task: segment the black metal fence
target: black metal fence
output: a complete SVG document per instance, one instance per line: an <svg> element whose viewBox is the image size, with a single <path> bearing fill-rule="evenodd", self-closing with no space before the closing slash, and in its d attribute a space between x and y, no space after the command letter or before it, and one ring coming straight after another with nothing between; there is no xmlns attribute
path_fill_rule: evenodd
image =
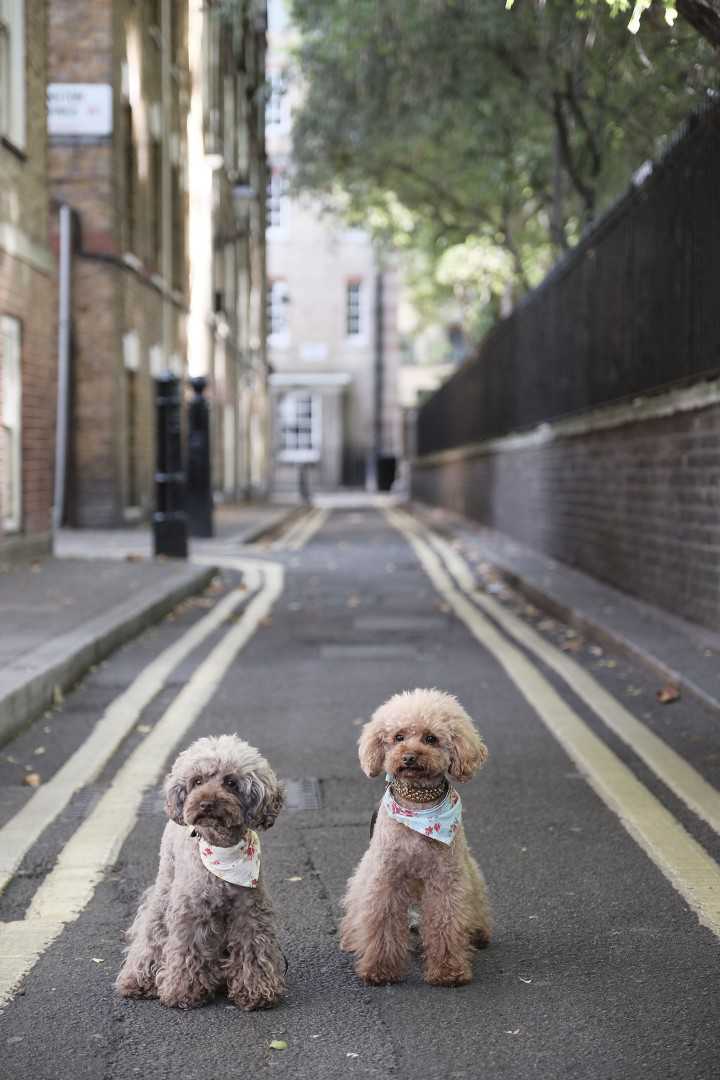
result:
<svg viewBox="0 0 720 1080"><path fill-rule="evenodd" d="M515 311L491 330L474 355L421 408L418 419L418 454L422 455L530 428L539 423L672 386L720 374L720 109L716 106L692 117L686 128L643 183L633 186Z"/></svg>

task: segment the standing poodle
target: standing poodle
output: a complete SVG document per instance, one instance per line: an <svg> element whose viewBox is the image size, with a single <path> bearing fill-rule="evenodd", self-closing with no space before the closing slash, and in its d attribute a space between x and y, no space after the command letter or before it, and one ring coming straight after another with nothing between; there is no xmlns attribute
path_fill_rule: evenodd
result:
<svg viewBox="0 0 720 1080"><path fill-rule="evenodd" d="M470 718L454 696L436 690L420 689L393 695L361 730L359 756L362 769L370 778L385 770L389 780L368 848L349 882L344 900L345 915L341 927L341 949L356 954L358 974L369 984L397 982L404 975L409 951L408 910L419 903L425 981L435 985L459 985L471 981L473 948L489 944L491 921L484 879L468 848L462 824L460 797L448 783L447 776L459 782L468 781L487 758L487 749Z"/></svg>
<svg viewBox="0 0 720 1080"><path fill-rule="evenodd" d="M225 987L231 1000L245 1010L275 1006L284 991L283 959L277 941L260 858L260 843L255 830L271 828L283 804L283 792L272 769L259 752L233 734L199 739L179 755L165 781L166 809L169 819L162 837L158 875L154 885L147 890L128 934L130 948L115 985L122 995L130 997L157 997L166 1006L189 1008L201 1004Z"/></svg>

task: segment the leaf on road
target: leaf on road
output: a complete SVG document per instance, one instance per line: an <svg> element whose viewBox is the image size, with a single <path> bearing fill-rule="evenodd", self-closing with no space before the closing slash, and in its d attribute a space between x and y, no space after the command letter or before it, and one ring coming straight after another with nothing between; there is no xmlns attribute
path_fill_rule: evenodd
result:
<svg viewBox="0 0 720 1080"><path fill-rule="evenodd" d="M28 772L23 778L22 783L27 786L36 787L40 786L42 782L40 775L36 772Z"/></svg>
<svg viewBox="0 0 720 1080"><path fill-rule="evenodd" d="M143 724L138 724L135 729L140 733L144 734L149 733L152 729L151 725Z"/></svg>
<svg viewBox="0 0 720 1080"><path fill-rule="evenodd" d="M360 1054L352 1052L347 1052L345 1057L352 1058L358 1058Z"/></svg>
<svg viewBox="0 0 720 1080"><path fill-rule="evenodd" d="M53 690L53 703L55 706L59 706L63 704L64 700L64 696L61 686L56 685Z"/></svg>
<svg viewBox="0 0 720 1080"><path fill-rule="evenodd" d="M519 980L525 984L528 985L532 983L532 978L526 978L522 976L518 976Z"/></svg>
<svg viewBox="0 0 720 1080"><path fill-rule="evenodd" d="M273 1040L269 1042L269 1047L274 1050L286 1050L288 1046L287 1042L280 1040Z"/></svg>
<svg viewBox="0 0 720 1080"><path fill-rule="evenodd" d="M678 688L670 684L669 683L656 692L656 697L660 703L665 704L673 702L679 699L681 695Z"/></svg>
<svg viewBox="0 0 720 1080"><path fill-rule="evenodd" d="M562 651L571 653L575 653L579 652L582 646L582 641L578 638L573 638L564 641L560 646Z"/></svg>
<svg viewBox="0 0 720 1080"><path fill-rule="evenodd" d="M287 879L290 882L298 882L303 880L303 876L294 875L296 876L292 876Z"/></svg>
<svg viewBox="0 0 720 1080"><path fill-rule="evenodd" d="M505 1031L506 1034L515 1035L519 1034L520 1030L519 1027L518 1029L508 1030Z"/></svg>
<svg viewBox="0 0 720 1080"><path fill-rule="evenodd" d="M105 963L105 960L102 958L92 957L91 959L93 963L100 964Z"/></svg>
<svg viewBox="0 0 720 1080"><path fill-rule="evenodd" d="M603 656L603 649L596 645L592 645L589 650L592 655L597 656Z"/></svg>
<svg viewBox="0 0 720 1080"><path fill-rule="evenodd" d="M47 749L43 746L38 746L33 752L34 756L39 756L45 754L46 750Z"/></svg>

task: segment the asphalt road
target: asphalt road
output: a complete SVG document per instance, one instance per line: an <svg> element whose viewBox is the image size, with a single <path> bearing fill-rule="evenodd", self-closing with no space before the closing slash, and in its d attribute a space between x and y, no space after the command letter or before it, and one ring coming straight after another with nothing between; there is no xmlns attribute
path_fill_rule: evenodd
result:
<svg viewBox="0 0 720 1080"><path fill-rule="evenodd" d="M336 511L295 550L265 548L256 558L285 568L275 597L266 592L273 568L261 567L259 591L241 602L165 677L119 747L104 741L106 761L73 793L55 796L57 813L26 851L11 825L35 795L20 783L26 764L41 773L45 786L73 754L81 769L86 742L107 708L160 654L201 624L238 586L241 566L227 566L214 593L192 602L98 667L61 706L0 752L0 854L11 837L20 861L0 899L0 1076L5 1080L171 1080L218 1080L271 1075L311 1079L357 1077L609 1080L715 1080L720 1073L720 893L717 790L718 753L718 722L679 702L671 723L642 709L643 674L599 665L605 659L587 650L569 658L629 714L609 728L607 700L570 689L563 673L463 590L462 570L405 517L372 510ZM265 865L289 965L287 1001L272 1013L244 1014L222 999L192 1012L167 1011L156 1002L124 1002L111 989L122 958L122 932L132 919L141 891L154 879L163 816L156 783L177 751L199 735L235 731L260 748L285 780L318 780L319 808L286 810L264 841ZM453 691L475 719L491 751L488 766L462 790L466 833L488 881L496 922L494 943L476 957L474 983L459 989L426 987L416 958L405 983L380 989L363 986L337 947L338 904L346 880L366 846L369 818L382 793L382 783L366 781L357 763L356 742L361 723L392 692L431 685ZM124 793L137 786L140 802L103 814L106 794L122 779ZM561 629L554 624L544 643L560 657ZM505 609L522 621L525 613L510 601ZM288 1043L285 1050L270 1049L272 1039Z"/></svg>

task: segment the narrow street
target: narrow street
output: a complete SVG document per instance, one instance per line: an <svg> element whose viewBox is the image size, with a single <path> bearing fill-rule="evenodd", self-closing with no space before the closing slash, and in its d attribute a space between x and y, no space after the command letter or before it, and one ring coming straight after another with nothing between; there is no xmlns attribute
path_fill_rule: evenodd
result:
<svg viewBox="0 0 720 1080"><path fill-rule="evenodd" d="M675 702L670 725L647 674L623 663L603 667L588 648L570 657L509 604L475 588L471 561L404 509L351 508L313 512L277 542L237 547L223 540L203 544L201 559L222 566L219 583L98 665L66 699L0 752L0 1006L2 1080L133 1080L212 1080L271 1075L318 1080L358 1077L602 1080L710 1080L717 1076L720 912L720 761L717 754L717 719L686 700ZM155 872L164 817L159 783L176 753L200 735L235 732L260 749L287 784L290 805L264 840L265 869L289 966L287 1000L274 1012L244 1014L221 998L191 1013L164 1009L157 1002L121 1000L112 989L122 958L123 934ZM476 955L472 985L440 990L423 984L416 956L402 984L372 989L359 982L336 940L343 886L367 845L369 820L384 787L360 771L356 749L360 725L394 691L435 686L455 693L474 719L490 750L488 765L462 790L466 834L488 881L496 924L492 945ZM22 785L23 765L42 761L44 783L35 790Z"/></svg>

